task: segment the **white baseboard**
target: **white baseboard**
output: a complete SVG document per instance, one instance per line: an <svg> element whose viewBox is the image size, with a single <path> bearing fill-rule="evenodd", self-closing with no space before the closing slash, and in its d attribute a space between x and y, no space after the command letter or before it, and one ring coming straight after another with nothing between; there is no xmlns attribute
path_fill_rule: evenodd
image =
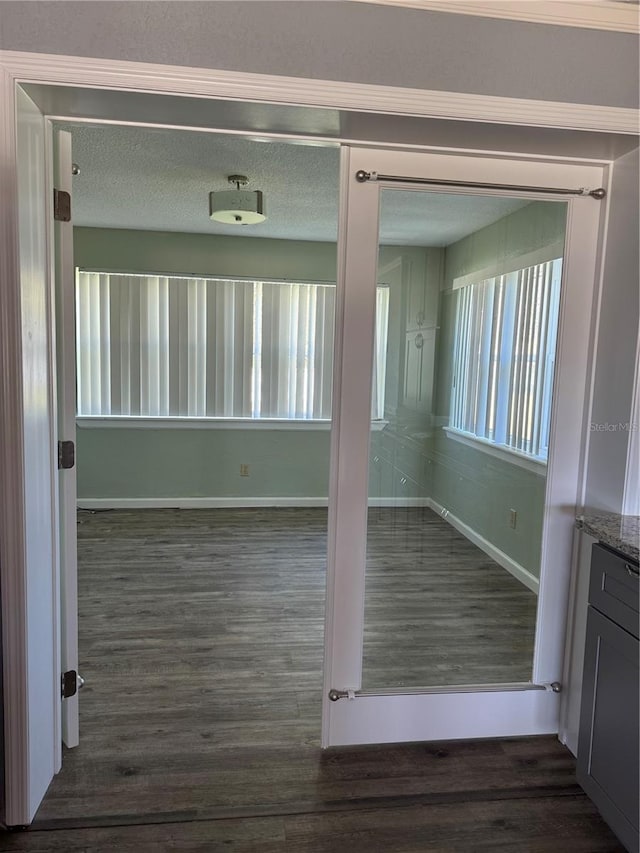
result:
<svg viewBox="0 0 640 853"><path fill-rule="evenodd" d="M78 509L140 509L163 508L194 509L217 508L248 508L271 507L318 507L327 506L327 498L319 497L268 497L210 497L116 498L80 498L77 502Z"/></svg>
<svg viewBox="0 0 640 853"><path fill-rule="evenodd" d="M327 497L190 497L168 498L80 498L77 502L78 509L137 509L160 508L199 509L206 508L248 508L271 507L327 507L328 501ZM430 505L430 499L425 497L419 498L378 497L370 499L369 505L373 507L422 507Z"/></svg>
<svg viewBox="0 0 640 853"><path fill-rule="evenodd" d="M430 507L430 498L426 497L370 497L368 501L369 507L405 507L409 508L414 507Z"/></svg>
<svg viewBox="0 0 640 853"><path fill-rule="evenodd" d="M433 499L428 499L430 508L449 523L469 540L483 551L497 563L533 592L538 594L539 588L539 579L510 557L487 540Z"/></svg>

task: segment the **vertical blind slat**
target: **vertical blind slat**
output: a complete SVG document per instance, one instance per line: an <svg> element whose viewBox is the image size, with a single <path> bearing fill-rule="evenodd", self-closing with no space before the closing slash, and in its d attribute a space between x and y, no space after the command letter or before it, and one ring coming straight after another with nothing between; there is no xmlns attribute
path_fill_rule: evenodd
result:
<svg viewBox="0 0 640 853"><path fill-rule="evenodd" d="M540 361L539 354L539 349L543 308L544 264L535 269L534 302L534 316L532 322L530 341L530 362L529 379L527 395L527 419L528 423L527 440L527 451L535 454L536 408L536 389Z"/></svg>
<svg viewBox="0 0 640 853"><path fill-rule="evenodd" d="M544 394L545 356L547 351L549 336L550 315L549 311L552 282L552 262L544 264L544 282L542 288L542 295L541 316L537 346L538 356L538 361L534 404L535 412L534 426L533 453L539 455L541 448Z"/></svg>
<svg viewBox="0 0 640 853"><path fill-rule="evenodd" d="M161 277L159 281L158 342L159 355L158 364L158 391L159 411L162 416L168 416L170 412L170 374L169 351L168 343L169 339L169 283L167 277Z"/></svg>
<svg viewBox="0 0 640 853"><path fill-rule="evenodd" d="M524 292L525 296L522 323L520 346L520 384L517 402L517 415L516 448L523 451L526 432L526 403L529 353L528 348L530 325L532 315L531 311L532 299L532 276L531 271L528 267L524 274Z"/></svg>
<svg viewBox="0 0 640 853"><path fill-rule="evenodd" d="M131 414L137 416L141 415L140 377L141 373L141 326L140 322L141 306L141 296L140 289L135 278L131 276L130 283L130 314L128 327L130 347L130 398L131 402L130 409Z"/></svg>
<svg viewBox="0 0 640 853"><path fill-rule="evenodd" d="M528 294L528 283L527 270L523 270L519 277L519 295L518 312L516 320L516 344L514 348L514 382L510 404L512 411L512 424L510 436L510 444L517 449L519 444L521 416L521 409L523 378L523 355Z"/></svg>
<svg viewBox="0 0 640 853"><path fill-rule="evenodd" d="M152 280L148 280L146 287L138 288L140 299L140 414L145 416L149 414L151 404L149 382L152 342L150 338L151 324L150 312L152 301Z"/></svg>

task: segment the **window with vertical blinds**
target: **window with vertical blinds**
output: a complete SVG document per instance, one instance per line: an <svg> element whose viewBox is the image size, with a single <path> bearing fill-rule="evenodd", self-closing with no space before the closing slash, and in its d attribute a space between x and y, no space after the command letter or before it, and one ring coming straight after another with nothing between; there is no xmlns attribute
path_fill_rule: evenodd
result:
<svg viewBox="0 0 640 853"><path fill-rule="evenodd" d="M562 259L559 258L461 287L457 291L453 384L451 399L450 427L464 433L511 449L541 461L547 459L559 308Z"/></svg>
<svg viewBox="0 0 640 853"><path fill-rule="evenodd" d="M332 284L241 280L76 271L77 360L77 410L79 416L127 416L140 417L323 420L331 418L331 402L335 301L335 288ZM376 342L376 371L384 377L386 340ZM378 322L387 325L388 292L377 299ZM382 403L374 397L374 417L382 418ZM379 375L374 377L374 388L379 386Z"/></svg>

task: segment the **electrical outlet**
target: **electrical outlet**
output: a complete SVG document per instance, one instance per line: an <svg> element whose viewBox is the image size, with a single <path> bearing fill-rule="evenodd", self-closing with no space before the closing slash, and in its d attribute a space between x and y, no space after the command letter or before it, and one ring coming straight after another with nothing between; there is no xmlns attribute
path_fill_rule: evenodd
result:
<svg viewBox="0 0 640 853"><path fill-rule="evenodd" d="M509 524L512 529L515 529L517 525L517 511L513 509L510 509L509 514Z"/></svg>
<svg viewBox="0 0 640 853"><path fill-rule="evenodd" d="M240 476L243 477L249 477L249 465L247 464L240 464Z"/></svg>

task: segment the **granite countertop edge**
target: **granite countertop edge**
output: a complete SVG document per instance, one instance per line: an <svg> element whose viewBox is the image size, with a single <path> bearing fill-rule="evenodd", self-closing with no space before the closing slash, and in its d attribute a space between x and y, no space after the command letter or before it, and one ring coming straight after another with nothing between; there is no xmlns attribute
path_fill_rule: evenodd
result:
<svg viewBox="0 0 640 853"><path fill-rule="evenodd" d="M623 515L615 513L599 511L586 511L576 520L577 527L595 538L638 563L640 556L640 516L634 515Z"/></svg>

